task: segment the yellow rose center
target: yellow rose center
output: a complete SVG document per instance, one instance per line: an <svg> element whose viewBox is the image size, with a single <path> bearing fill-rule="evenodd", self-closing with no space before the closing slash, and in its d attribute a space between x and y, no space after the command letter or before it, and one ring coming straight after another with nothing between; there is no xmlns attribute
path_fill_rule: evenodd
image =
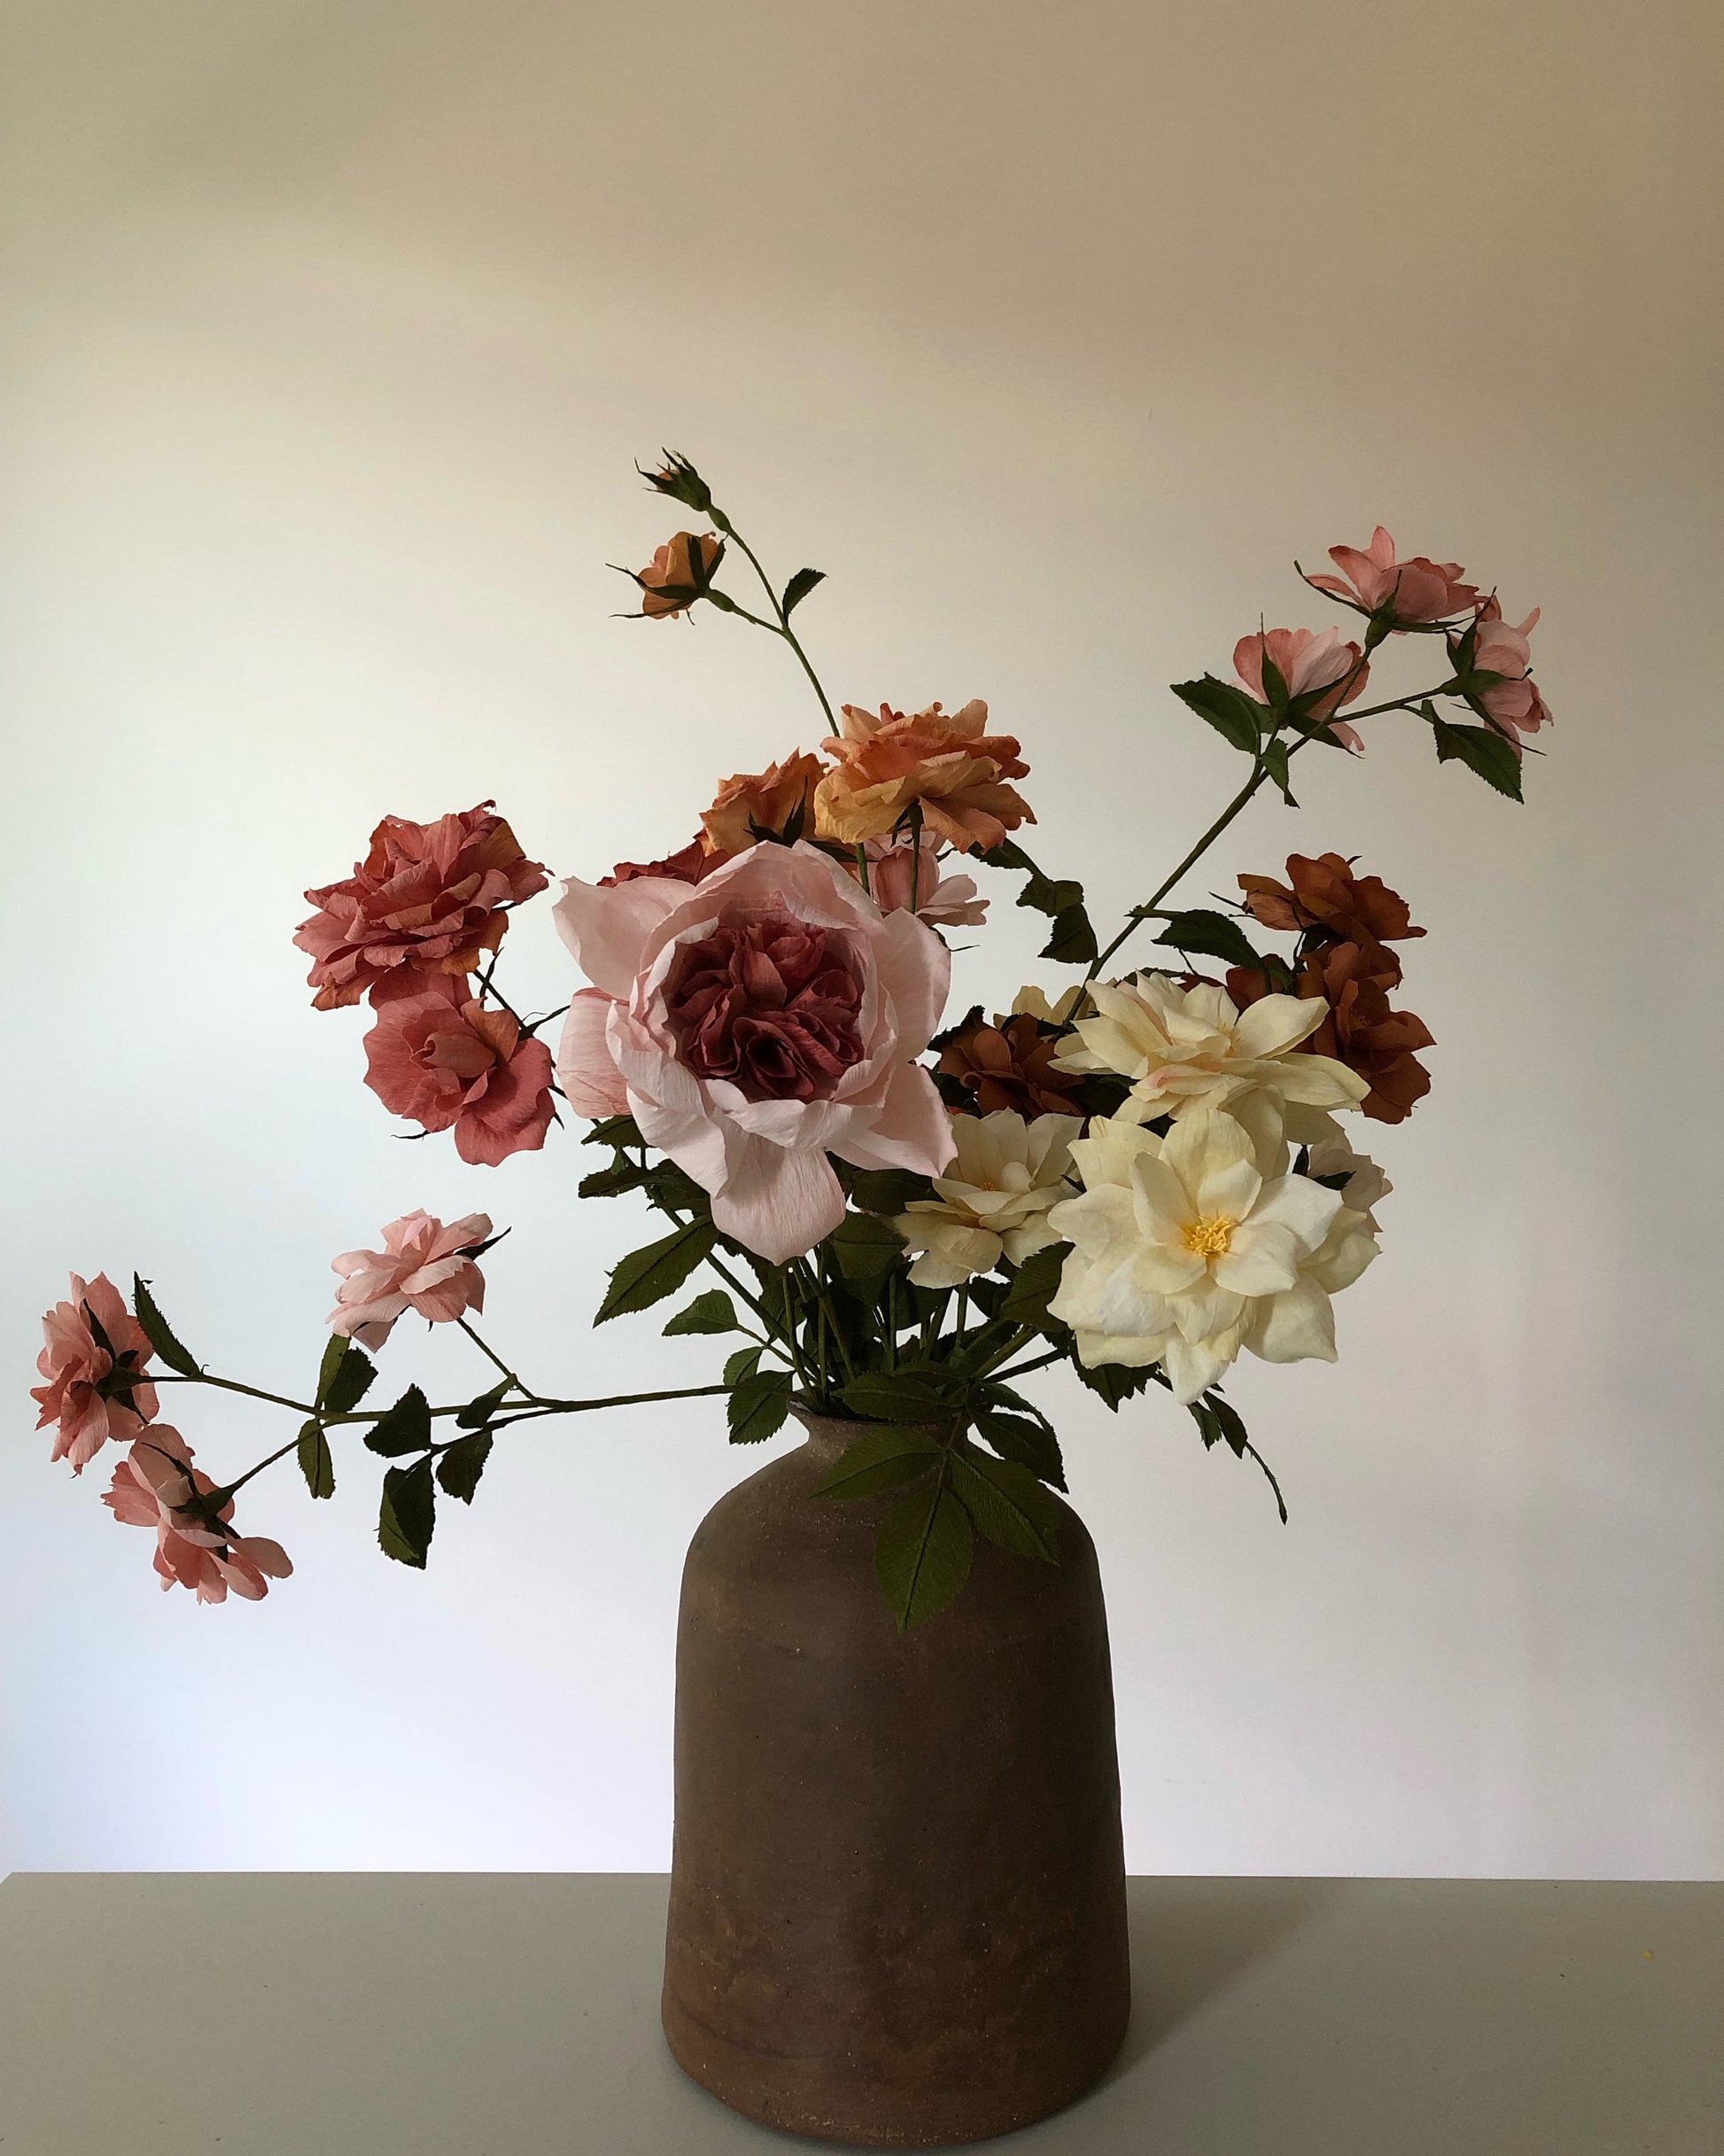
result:
<svg viewBox="0 0 1724 2156"><path fill-rule="evenodd" d="M1194 1218L1186 1225L1184 1231L1184 1242L1191 1251L1208 1259L1228 1252L1236 1222L1223 1217L1210 1218Z"/></svg>

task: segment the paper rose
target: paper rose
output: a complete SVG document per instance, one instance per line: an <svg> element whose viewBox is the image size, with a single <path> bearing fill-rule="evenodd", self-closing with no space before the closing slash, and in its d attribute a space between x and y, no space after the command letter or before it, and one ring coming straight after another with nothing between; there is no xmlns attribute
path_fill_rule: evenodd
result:
<svg viewBox="0 0 1724 2156"><path fill-rule="evenodd" d="M541 1148L554 1113L552 1055L543 1042L524 1036L514 1016L471 999L466 985L446 978L427 980L423 992L384 1003L365 1041L368 1062L366 1082L392 1112L415 1121L430 1132L452 1129L457 1151L470 1164L497 1165L514 1153Z"/></svg>
<svg viewBox="0 0 1724 2156"><path fill-rule="evenodd" d="M816 846L757 844L694 887L648 878L609 889L569 880L555 911L560 931L599 993L579 993L571 1004L558 1055L558 1076L576 1112L603 1116L625 1104L648 1143L665 1152L711 1195L718 1229L775 1263L809 1250L844 1217L845 1199L827 1153L860 1167L938 1174L954 1152L947 1117L928 1073L915 1065L936 1028L947 990L951 958L938 937L905 912L884 915L851 877Z"/></svg>
<svg viewBox="0 0 1724 2156"><path fill-rule="evenodd" d="M697 535L680 531L656 549L648 568L635 574L634 580L643 594L642 611L647 617L670 619L682 612L707 591L723 557L724 543L715 533Z"/></svg>
<svg viewBox="0 0 1724 2156"><path fill-rule="evenodd" d="M937 1038L939 1072L960 1089L955 1095L947 1088L949 1103L983 1116L1013 1109L1025 1116L1066 1111L1073 1106L1081 1082L1055 1061L1070 1041L1048 1030L1031 1013L1016 1013L988 1024L976 1006L954 1030Z"/></svg>
<svg viewBox="0 0 1724 2156"><path fill-rule="evenodd" d="M1189 1405L1220 1378L1244 1346L1270 1360L1335 1359L1327 1280L1344 1286L1376 1252L1357 1215L1332 1249L1329 1239L1343 1210L1340 1195L1303 1175L1262 1176L1254 1164L1253 1135L1227 1113L1204 1110L1177 1123L1164 1140L1137 1125L1102 1121L1071 1148L1084 1192L1055 1206L1048 1218L1057 1235L1074 1245L1049 1312L1074 1331L1079 1358L1086 1365L1161 1366L1177 1400Z"/></svg>
<svg viewBox="0 0 1724 2156"><path fill-rule="evenodd" d="M916 848L905 840L884 836L866 841L864 851L868 862L870 892L883 913L911 910L913 899L917 916L935 929L981 925L986 921L988 902L980 896L975 880L967 875L944 875L940 866L941 841L925 830Z"/></svg>
<svg viewBox="0 0 1724 2156"><path fill-rule="evenodd" d="M1273 930L1302 932L1319 928L1338 940L1380 943L1422 938L1426 930L1411 924L1407 901L1373 876L1355 876L1350 861L1332 851L1314 858L1293 853L1286 858L1287 884L1264 875L1241 874L1238 878L1247 910L1258 922Z"/></svg>
<svg viewBox="0 0 1724 2156"><path fill-rule="evenodd" d="M113 1283L102 1273L90 1280L70 1275L71 1296L48 1311L42 1319L45 1343L37 1358L37 1367L45 1382L31 1390L41 1409L36 1428L57 1425L51 1459L69 1459L77 1474L109 1438L129 1436L159 1413L159 1397L154 1384L136 1378L151 1357L151 1343Z"/></svg>
<svg viewBox="0 0 1724 2156"><path fill-rule="evenodd" d="M818 758L798 750L782 762L773 764L762 774L734 775L723 782L711 807L701 818L703 847L710 855L730 856L745 850L767 835L793 840L814 834L813 799L824 769Z"/></svg>
<svg viewBox="0 0 1724 2156"><path fill-rule="evenodd" d="M228 1529L233 1513L232 1498L218 1508L208 1501L217 1491L208 1476L193 1467L193 1451L175 1428L154 1423L134 1442L126 1459L116 1466L112 1484L102 1498L122 1523L154 1528L158 1536L153 1564L166 1592L177 1584L195 1592L199 1603L222 1603L230 1592L246 1599L260 1600L267 1594L268 1579L290 1577L293 1567L280 1545L268 1537L236 1537Z"/></svg>
<svg viewBox="0 0 1724 2156"><path fill-rule="evenodd" d="M1327 1140L1311 1148L1304 1172L1339 1189L1344 1208L1359 1214L1373 1233L1378 1227L1372 1209L1392 1192L1394 1187L1380 1166L1371 1158L1356 1153L1344 1136Z"/></svg>
<svg viewBox="0 0 1724 2156"><path fill-rule="evenodd" d="M1028 774L1015 737L987 734L987 704L978 698L949 714L937 703L909 717L882 704L878 713L845 704L840 736L822 744L837 764L821 781L816 795L817 835L852 844L890 832L913 804L920 802L927 829L960 851L988 851L1000 844L1008 830L1036 819L1021 796L1003 781Z"/></svg>
<svg viewBox="0 0 1724 2156"><path fill-rule="evenodd" d="M1531 676L1530 633L1540 619L1541 610L1536 608L1519 626L1510 626L1503 619L1499 603L1492 596L1479 611L1472 663L1475 669L1505 677L1475 692L1479 702L1519 752L1521 736L1534 733L1550 721L1551 715Z"/></svg>
<svg viewBox="0 0 1724 2156"><path fill-rule="evenodd" d="M328 1322L331 1329L372 1350L383 1346L398 1318L410 1309L431 1322L451 1321L484 1307L485 1280L468 1251L491 1236L492 1222L485 1213L468 1216L447 1225L420 1210L385 1226L383 1250L354 1249L332 1259L332 1269L343 1277Z"/></svg>
<svg viewBox="0 0 1724 2156"><path fill-rule="evenodd" d="M1397 626L1431 623L1472 609L1479 599L1479 590L1461 580L1465 573L1459 563L1440 564L1422 556L1398 561L1392 535L1379 524L1366 550L1338 545L1328 550L1341 575L1322 572L1308 575L1307 582L1374 614L1393 595L1393 622Z"/></svg>
<svg viewBox="0 0 1724 2156"><path fill-rule="evenodd" d="M1330 722L1330 729L1347 749L1361 752L1363 743L1355 728L1332 716L1340 707L1359 697L1368 682L1370 670L1357 644L1343 640L1338 628L1321 630L1279 628L1240 638L1233 652L1236 677L1254 697L1265 704L1270 699L1262 680L1265 657L1277 668L1292 698L1327 689L1309 706L1312 716Z"/></svg>
<svg viewBox="0 0 1724 2156"><path fill-rule="evenodd" d="M983 1117L962 1116L953 1125L957 1156L944 1175L935 1179L936 1199L912 1201L893 1223L916 1258L908 1276L913 1284L933 1289L954 1288L977 1274L991 1272L1004 1259L1014 1265L1060 1239L1049 1223L1048 1210L1069 1192L1070 1144L1083 1128L1082 1117L1044 1114L1028 1125L1016 1112L1003 1110Z"/></svg>
<svg viewBox="0 0 1724 2156"><path fill-rule="evenodd" d="M690 883L698 883L718 864L718 858L708 852L700 834L669 857L648 862L623 861L616 864L610 875L599 880L604 888L645 877L663 877Z"/></svg>
<svg viewBox="0 0 1724 2156"><path fill-rule="evenodd" d="M427 825L388 815L375 828L369 853L348 878L304 894L319 910L300 925L292 940L315 960L307 980L317 991L314 1007L324 1010L359 1002L403 973L465 975L501 943L509 919L505 910L546 888L544 866L527 860L507 821L491 813L495 804L487 801Z"/></svg>

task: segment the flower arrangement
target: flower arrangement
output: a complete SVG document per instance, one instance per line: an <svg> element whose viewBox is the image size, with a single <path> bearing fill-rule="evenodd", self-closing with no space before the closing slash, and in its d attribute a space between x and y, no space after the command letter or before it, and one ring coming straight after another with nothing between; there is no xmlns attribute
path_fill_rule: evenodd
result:
<svg viewBox="0 0 1724 2156"><path fill-rule="evenodd" d="M307 891L314 911L298 930L318 1010L368 1007L365 1082L387 1109L484 1167L545 1146L552 1126L586 1118L585 1198L645 1200L664 1230L616 1265L594 1323L638 1316L695 1287L663 1332L738 1339L714 1383L597 1400L540 1393L479 1334L492 1220L408 1215L341 1257L327 1346L307 1398L217 1377L182 1347L142 1278L130 1303L101 1274L48 1312L35 1399L76 1474L110 1441L128 1445L105 1499L120 1521L155 1529L157 1574L207 1601L260 1597L292 1568L277 1543L233 1529L238 1491L291 1454L315 1498L334 1494L337 1444L354 1432L384 1461L378 1539L392 1559L424 1567L441 1497L471 1503L494 1441L519 1423L641 1401L724 1395L732 1441L761 1443L795 1410L852 1421L856 1436L821 1491L834 1501L893 1493L877 1537L876 1568L901 1628L931 1617L962 1589L977 1534L1034 1561L1055 1562L1063 1464L1053 1424L1020 1382L1060 1363L1112 1409L1153 1390L1191 1413L1201 1439L1264 1467L1223 1384L1242 1351L1272 1362L1336 1358L1333 1301L1375 1259L1386 1176L1344 1136L1341 1116L1400 1123L1428 1091L1426 1026L1397 1004L1403 945L1424 935L1402 897L1340 852L1290 855L1284 874L1243 873L1238 905L1170 905L1177 888L1263 787L1293 806L1293 759L1311 748L1363 754L1362 722L1393 712L1428 728L1436 752L1518 800L1525 746L1550 717L1529 671L1534 613L1515 628L1456 564L1401 556L1386 529L1304 581L1356 616L1360 631L1269 628L1239 640L1230 681L1208 673L1172 689L1247 766L1228 805L1104 945L1077 880L1047 874L1025 849L1029 764L983 704L833 709L793 619L822 576L804 568L779 588L687 460L669 455L648 482L711 528L678 532L633 579L644 619L721 611L779 638L814 689L827 738L723 784L677 852L566 881L550 912L584 978L561 1012L528 1019L507 1000L497 971L511 916L548 886L492 802L423 824L386 815L351 876ZM1067 977L949 1022L950 931L986 922L986 876L1050 922L1044 959ZM299 1419L296 1434L265 1459L218 1485L159 1413L162 1385L206 1385L275 1401ZM381 1351L407 1312L466 1332L495 1380L471 1398L434 1405L417 1384L369 1406ZM1377 654L1424 641L1440 658L1433 686L1361 704ZM765 591L753 611L717 582L734 549ZM1121 971L1122 946L1153 931L1153 962Z"/></svg>

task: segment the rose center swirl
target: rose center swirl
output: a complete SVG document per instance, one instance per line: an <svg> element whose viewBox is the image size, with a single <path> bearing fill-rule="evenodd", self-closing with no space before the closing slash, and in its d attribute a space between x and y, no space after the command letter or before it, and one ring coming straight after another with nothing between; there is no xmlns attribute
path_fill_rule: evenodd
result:
<svg viewBox="0 0 1724 2156"><path fill-rule="evenodd" d="M830 1098L843 1074L864 1054L858 1023L863 991L844 936L783 915L767 915L718 928L701 941L685 946L667 985L666 1010L682 1062L700 1078L732 1082L750 1100L812 1100Z"/></svg>

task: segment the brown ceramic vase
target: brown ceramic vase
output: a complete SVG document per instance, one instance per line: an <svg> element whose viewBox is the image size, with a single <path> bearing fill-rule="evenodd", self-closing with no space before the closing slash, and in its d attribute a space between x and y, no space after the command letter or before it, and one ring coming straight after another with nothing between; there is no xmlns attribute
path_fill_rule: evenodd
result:
<svg viewBox="0 0 1724 2156"><path fill-rule="evenodd" d="M808 1441L727 1493L695 1531L684 1570L678 1643L674 1845L662 2019L672 2051L687 2074L731 2106L773 2127L863 2146L916 2148L981 2141L1058 2111L1099 2079L1124 2036L1130 1996L1117 1763L1106 1618L1094 1547L1078 1516L1064 1509L1057 1567L977 1543L970 1583L948 1610L900 1636L873 1569L873 1537L891 1498L837 1501L812 1496L859 1426L804 1416Z"/></svg>

